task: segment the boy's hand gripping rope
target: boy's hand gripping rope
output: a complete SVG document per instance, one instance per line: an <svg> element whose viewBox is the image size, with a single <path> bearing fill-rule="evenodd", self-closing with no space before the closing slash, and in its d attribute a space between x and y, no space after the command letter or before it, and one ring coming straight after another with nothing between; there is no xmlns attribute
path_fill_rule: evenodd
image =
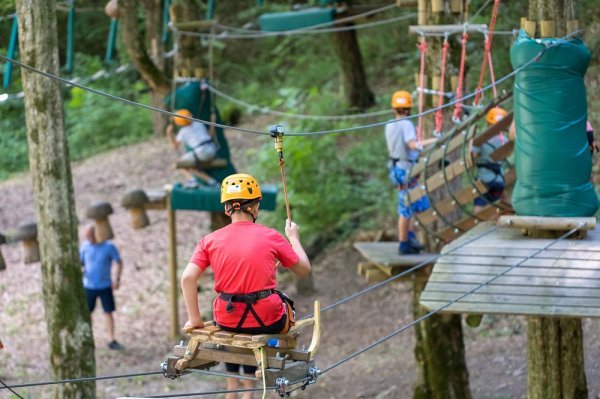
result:
<svg viewBox="0 0 600 399"><path fill-rule="evenodd" d="M283 147L283 140L284 130L281 125L274 125L269 127L269 132L271 136L275 139L275 148L278 156L284 194L285 203L286 207L287 217L290 221L292 220L287 191L287 187L284 168Z"/></svg>

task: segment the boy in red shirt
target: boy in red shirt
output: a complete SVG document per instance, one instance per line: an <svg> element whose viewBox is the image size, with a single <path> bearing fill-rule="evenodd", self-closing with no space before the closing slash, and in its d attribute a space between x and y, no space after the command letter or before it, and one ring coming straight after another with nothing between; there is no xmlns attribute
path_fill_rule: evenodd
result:
<svg viewBox="0 0 600 399"><path fill-rule="evenodd" d="M286 219L285 232L289 242L277 231L255 223L258 216L260 203L262 196L259 185L252 176L245 174L234 174L224 179L221 186L221 201L232 223L202 238L199 242L181 278L182 289L188 315L184 328L200 328L204 326L199 309L197 295L197 281L204 270L209 266L214 269L215 291L220 294L213 303L214 320L222 330L246 333L278 333L288 331L291 310L284 302L278 292L275 292L277 262L301 277L307 276L310 272L310 262L300 242L298 225ZM228 390L235 389L238 380L228 379ZM232 365L228 364L228 371L237 371ZM254 373L251 369L244 367L245 373ZM253 385L253 381L244 380L244 384Z"/></svg>

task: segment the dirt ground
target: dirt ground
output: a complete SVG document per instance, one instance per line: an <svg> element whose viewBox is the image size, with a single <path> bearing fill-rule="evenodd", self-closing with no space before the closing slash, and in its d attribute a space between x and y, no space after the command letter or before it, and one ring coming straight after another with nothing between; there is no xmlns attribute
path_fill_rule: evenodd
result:
<svg viewBox="0 0 600 399"><path fill-rule="evenodd" d="M118 205L122 194L133 188L154 188L173 181L176 176L168 166L176 157L163 141L153 140L94 157L73 167L77 211L83 227L85 207L98 200L109 200L115 209L111 222L125 265L121 288L116 292L117 310L116 317L118 338L125 346L125 350L116 352L108 350L103 315L97 311L93 316L96 353L97 375L102 376L155 371L176 342L169 338L169 314L166 233L166 214L162 211L150 211L151 225L143 230L133 231L127 211ZM5 347L0 353L0 379L8 384L14 384L52 380L49 369L39 264L23 265L20 249L16 244L1 247L9 267L0 274L0 335ZM298 392L297 397L316 398L410 398L416 378L414 355L414 331L410 329L321 376L316 384ZM474 329L465 326L465 340L471 387L474 398L525 398L526 383L525 322L521 317L486 316L481 326ZM317 365L323 369L411 321L410 304L411 298L410 283L402 282L390 284L323 314L324 329ZM367 286L366 282L356 274L356 265L361 260L350 241L327 250L313 262L316 293L307 299L296 296L300 315L310 312L313 300L319 299L323 305L330 304ZM225 381L220 377L192 374L175 381L164 379L161 375L97 381L98 398L183 393L225 389ZM0 231L13 229L23 222L35 219L30 181L26 175L0 184ZM184 267L197 240L208 231L208 214L199 212L178 212L178 265ZM586 319L584 323L587 379L591 398L600 398L600 320ZM16 389L24 398L50 398L51 386ZM211 283L208 279L203 282L202 307L205 313L210 311ZM283 288L294 293L288 278L282 275ZM231 135L230 140L234 149L241 139ZM0 399L12 397L6 390L0 390ZM184 322L184 306L180 301L180 321Z"/></svg>

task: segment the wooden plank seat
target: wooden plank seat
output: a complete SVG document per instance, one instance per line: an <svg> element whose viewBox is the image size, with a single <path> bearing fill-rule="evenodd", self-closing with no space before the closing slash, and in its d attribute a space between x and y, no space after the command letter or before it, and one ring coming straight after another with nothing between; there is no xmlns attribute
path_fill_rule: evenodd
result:
<svg viewBox="0 0 600 399"><path fill-rule="evenodd" d="M398 252L398 242L355 242L354 246L368 262L360 262L358 268L358 273L364 276L368 282L379 281L398 274L412 267L425 262L433 262L437 255L433 253L423 252L419 254L401 255Z"/></svg>
<svg viewBox="0 0 600 399"><path fill-rule="evenodd" d="M286 378L290 383L307 377L316 380L318 372L314 365L314 359L319 349L321 329L320 318L320 303L315 300L313 317L297 321L295 325L285 334L249 334L235 333L222 330L212 322L207 322L203 328L182 331L188 336L188 343L174 346L173 354L163 363L163 372L166 377L176 378L184 374L191 369L207 369L221 362L258 366L256 377L261 379L263 371L267 386L275 386L278 378ZM297 349L297 340L300 335L300 330L312 326L312 339L308 349ZM277 340L277 346L268 345L272 340Z"/></svg>
<svg viewBox="0 0 600 399"><path fill-rule="evenodd" d="M444 248L441 253L453 252L439 258L434 266L428 283L420 298L421 304L429 309L436 309L453 301L465 294L470 293L441 312L454 313L489 314L505 314L572 317L600 317L600 270L597 265L600 258L600 226L589 226L587 237L576 239L565 239L557 242L553 239L523 236L519 226L509 227L500 226L496 229L492 223L482 223ZM573 218L565 218L564 225L565 230L571 225ZM548 223L554 227L557 223L556 218L549 218ZM541 222L535 221L536 226ZM484 236L476 238L487 232Z"/></svg>
<svg viewBox="0 0 600 399"><path fill-rule="evenodd" d="M193 160L187 161L180 160L175 163L175 169L185 169L196 168L197 166L201 169L222 168L228 165L228 160L221 158L216 158L211 161L203 162L205 161L199 161L197 162Z"/></svg>

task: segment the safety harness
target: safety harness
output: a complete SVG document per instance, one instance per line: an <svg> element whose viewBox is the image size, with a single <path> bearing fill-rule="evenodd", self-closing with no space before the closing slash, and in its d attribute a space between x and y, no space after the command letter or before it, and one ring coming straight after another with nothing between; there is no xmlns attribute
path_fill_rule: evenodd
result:
<svg viewBox="0 0 600 399"><path fill-rule="evenodd" d="M291 327L295 324L295 313L294 302L284 293L273 289L269 289L246 294L232 294L221 292L219 295L222 300L227 301L226 310L230 314L235 308L232 302L243 303L246 305L245 309L235 329L240 330L250 313L259 324L262 329L267 327L263 321L256 312L253 306L255 304L260 300L267 298L271 295L276 294L280 297L283 303L286 307L285 311L286 321L282 331L280 331L281 335L287 333Z"/></svg>

